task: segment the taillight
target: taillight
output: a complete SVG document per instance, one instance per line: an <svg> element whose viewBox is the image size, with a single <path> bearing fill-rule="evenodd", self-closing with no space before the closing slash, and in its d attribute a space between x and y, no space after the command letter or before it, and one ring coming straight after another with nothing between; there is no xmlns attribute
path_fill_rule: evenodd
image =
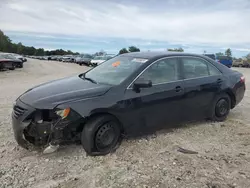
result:
<svg viewBox="0 0 250 188"><path fill-rule="evenodd" d="M246 82L245 81L245 77L243 76L241 76L240 81L242 83Z"/></svg>

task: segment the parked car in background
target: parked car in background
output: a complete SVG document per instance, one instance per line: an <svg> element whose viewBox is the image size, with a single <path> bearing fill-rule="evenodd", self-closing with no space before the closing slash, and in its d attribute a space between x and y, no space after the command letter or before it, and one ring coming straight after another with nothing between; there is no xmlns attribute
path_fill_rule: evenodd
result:
<svg viewBox="0 0 250 188"><path fill-rule="evenodd" d="M216 61L217 62L222 64L228 67L229 68L231 68L233 63L233 61L232 57L224 56L225 55L218 56L214 54L203 54L206 56Z"/></svg>
<svg viewBox="0 0 250 188"><path fill-rule="evenodd" d="M85 65L89 66L93 57L92 56L88 54L83 54L85 55L81 55L75 58L75 63L79 64L80 66Z"/></svg>
<svg viewBox="0 0 250 188"><path fill-rule="evenodd" d="M22 62L26 62L28 60L26 58L18 54L11 54L14 56L18 59L22 61Z"/></svg>
<svg viewBox="0 0 250 188"><path fill-rule="evenodd" d="M63 57L64 56L58 56L57 59L57 61L62 61Z"/></svg>
<svg viewBox="0 0 250 188"><path fill-rule="evenodd" d="M76 141L80 139L84 149L89 155L104 155L114 151L118 147L123 135L136 135L161 128L171 127L182 122L204 119L210 119L214 121L224 121L231 110L240 103L244 96L245 90L245 79L243 75L218 63L207 57L195 54L181 53L138 52L123 54L115 57L84 73L75 76L48 82L30 89L18 97L13 108L12 122L15 138L20 146L27 148L30 144L47 147L43 152L52 151L65 141Z"/></svg>
<svg viewBox="0 0 250 188"><path fill-rule="evenodd" d="M0 53L0 70L8 69L10 70L14 70L15 68L15 60L6 58L6 56L2 53Z"/></svg>
<svg viewBox="0 0 250 188"><path fill-rule="evenodd" d="M63 56L61 60L63 62L74 62L74 57L72 56Z"/></svg>
<svg viewBox="0 0 250 188"><path fill-rule="evenodd" d="M241 59L238 59L233 61L233 66L236 67L248 67L246 68L250 67L250 60L249 60L245 58Z"/></svg>
<svg viewBox="0 0 250 188"><path fill-rule="evenodd" d="M108 60L112 58L112 56L96 56L91 60L90 65L93 66L97 66Z"/></svg>
<svg viewBox="0 0 250 188"><path fill-rule="evenodd" d="M216 58L217 62L222 64L228 67L229 68L233 67L232 66L233 61L232 57L224 56L217 56Z"/></svg>
<svg viewBox="0 0 250 188"><path fill-rule="evenodd" d="M55 56L50 56L50 60L57 60L57 57Z"/></svg>
<svg viewBox="0 0 250 188"><path fill-rule="evenodd" d="M14 62L16 68L23 68L23 61L20 61L22 60L15 58L17 57L12 54L6 53L5 53L1 56L3 57L10 60Z"/></svg>
<svg viewBox="0 0 250 188"><path fill-rule="evenodd" d="M59 60L59 56L55 55L54 55L52 56L51 56L50 60L58 61Z"/></svg>
<svg viewBox="0 0 250 188"><path fill-rule="evenodd" d="M233 67L243 67L243 60L241 59L236 59L238 60L234 60L233 63Z"/></svg>

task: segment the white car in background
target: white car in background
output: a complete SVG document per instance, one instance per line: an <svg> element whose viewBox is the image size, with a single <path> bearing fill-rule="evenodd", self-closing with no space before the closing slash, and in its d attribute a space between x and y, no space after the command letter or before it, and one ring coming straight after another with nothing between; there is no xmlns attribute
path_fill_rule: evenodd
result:
<svg viewBox="0 0 250 188"><path fill-rule="evenodd" d="M101 64L107 60L111 59L113 57L111 56L96 56L91 60L90 65L95 66L97 66Z"/></svg>

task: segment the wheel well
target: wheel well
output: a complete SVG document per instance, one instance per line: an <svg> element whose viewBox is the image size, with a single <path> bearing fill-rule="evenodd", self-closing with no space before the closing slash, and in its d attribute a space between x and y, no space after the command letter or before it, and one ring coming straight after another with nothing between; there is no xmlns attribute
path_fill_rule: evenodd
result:
<svg viewBox="0 0 250 188"><path fill-rule="evenodd" d="M111 116L118 121L119 124L121 129L121 133L123 134L124 132L124 128L122 122L114 115L110 113L106 112L100 112L92 114L85 119L84 123L81 123L79 127L78 128L79 132L81 132L85 124L91 119L95 118L99 116L107 115Z"/></svg>
<svg viewBox="0 0 250 188"><path fill-rule="evenodd" d="M228 90L227 89L226 94L228 94L231 100L231 108L232 110L235 106L236 102L236 100L235 96L232 91Z"/></svg>

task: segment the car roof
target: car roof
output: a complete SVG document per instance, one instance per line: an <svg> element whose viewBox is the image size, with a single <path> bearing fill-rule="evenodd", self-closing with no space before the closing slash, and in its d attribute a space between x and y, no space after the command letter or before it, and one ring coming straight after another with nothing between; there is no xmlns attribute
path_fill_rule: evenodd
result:
<svg viewBox="0 0 250 188"><path fill-rule="evenodd" d="M121 55L124 56L128 56L138 58L147 58L145 59L160 58L170 56L196 56L205 58L204 57L203 55L194 54L190 53L176 52L130 52L132 53L126 53Z"/></svg>

